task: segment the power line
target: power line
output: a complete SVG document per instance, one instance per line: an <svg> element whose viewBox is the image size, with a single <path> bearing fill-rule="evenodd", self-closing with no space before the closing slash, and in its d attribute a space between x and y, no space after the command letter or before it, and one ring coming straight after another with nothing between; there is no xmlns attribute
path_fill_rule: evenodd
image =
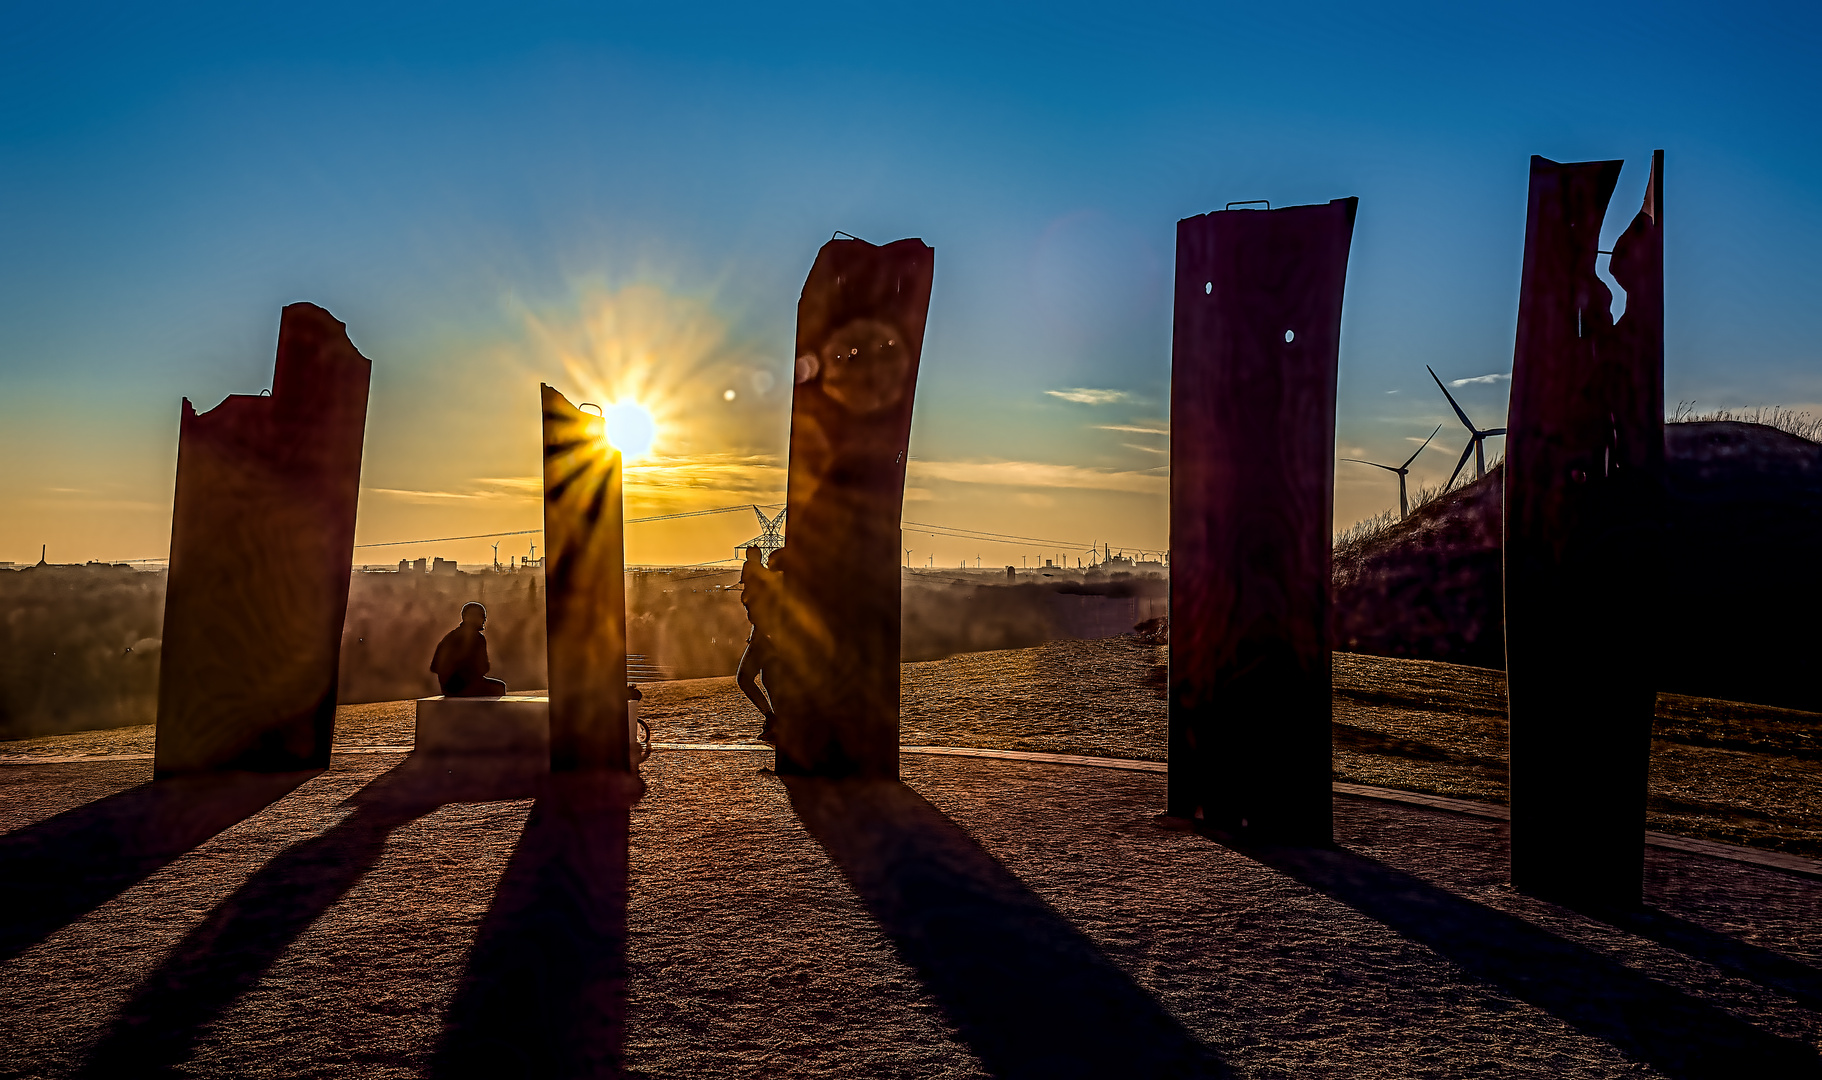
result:
<svg viewBox="0 0 1822 1080"><path fill-rule="evenodd" d="M362 544L354 545L355 549L373 547L396 546L447 542L451 541L543 533L543 528L463 536Z"/></svg>
<svg viewBox="0 0 1822 1080"><path fill-rule="evenodd" d="M389 542L383 542L353 545L358 549L362 548L424 544L542 533L542 528L524 530ZM742 504L733 506L681 513L626 519L622 524L632 524L679 519L750 510L755 505L771 508L782 504Z"/></svg>
<svg viewBox="0 0 1822 1080"><path fill-rule="evenodd" d="M1092 545L1083 542L1000 533L901 520L901 528L924 535L999 544L1040 544L1068 550L1086 549ZM512 536L541 534L543 528L446 537L370 543L353 545L356 549L398 546L407 546ZM779 509L783 504L741 504L719 508L627 519L624 525L673 520L746 511L754 508ZM132 562L167 562L169 558L147 558L121 561ZM739 560L723 559L691 565L708 565ZM1130 545L1113 546L1148 551L1155 549Z"/></svg>
<svg viewBox="0 0 1822 1080"><path fill-rule="evenodd" d="M958 538L984 540L991 540L996 542L1013 541L1051 545L1068 548L1087 547L1083 542L1021 536L1010 534L1002 534L933 524L902 521L901 526L915 526L921 529L945 530L940 533L931 533L927 535L944 535Z"/></svg>
<svg viewBox="0 0 1822 1080"><path fill-rule="evenodd" d="M626 519L624 524L629 524L669 520L743 511L758 507L768 509L780 507L784 504L739 504L741 505L699 511Z"/></svg>

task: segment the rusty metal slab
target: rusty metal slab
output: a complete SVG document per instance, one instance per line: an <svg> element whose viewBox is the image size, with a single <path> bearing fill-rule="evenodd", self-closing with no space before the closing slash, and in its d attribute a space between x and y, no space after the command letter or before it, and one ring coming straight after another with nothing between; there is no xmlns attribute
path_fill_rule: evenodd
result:
<svg viewBox="0 0 1822 1080"><path fill-rule="evenodd" d="M319 306L301 302L283 308L271 396L234 395L200 415L186 398L182 408L160 673L155 769L161 774L226 769L276 771L327 767L331 747L340 645L347 604L371 364L350 342L343 324Z"/></svg>
<svg viewBox="0 0 1822 1080"><path fill-rule="evenodd" d="M1601 226L1623 162L1560 163L1533 157L1508 427L1504 523L1505 614L1509 687L1513 885L1526 892L1570 901L1635 904L1641 897L1647 772L1655 694L1652 633L1662 494L1663 438L1663 295L1662 152L1655 154L1643 206L1612 249L1611 274L1627 293L1624 315L1613 320L1611 292L1596 272Z"/></svg>
<svg viewBox="0 0 1822 1080"><path fill-rule="evenodd" d="M900 532L908 442L934 267L934 250L916 238L880 246L848 237L823 245L803 287L798 314L787 505L789 526L784 552L771 563L783 573L782 625L772 636L777 659L765 674L776 706L780 772L897 777L898 769L900 590Z"/></svg>
<svg viewBox="0 0 1822 1080"><path fill-rule="evenodd" d="M628 688L625 631L624 531L621 452L608 442L601 417L579 410L554 388L542 384L546 616L550 711L550 758L552 771L632 768L627 719Z"/></svg>
<svg viewBox="0 0 1822 1080"><path fill-rule="evenodd" d="M1321 205L1215 212L1179 221L1171 387L1171 597L1168 813L1236 834L1300 843L1326 843L1331 835L1330 559L1338 350L1346 273L1357 200L1349 197Z"/></svg>

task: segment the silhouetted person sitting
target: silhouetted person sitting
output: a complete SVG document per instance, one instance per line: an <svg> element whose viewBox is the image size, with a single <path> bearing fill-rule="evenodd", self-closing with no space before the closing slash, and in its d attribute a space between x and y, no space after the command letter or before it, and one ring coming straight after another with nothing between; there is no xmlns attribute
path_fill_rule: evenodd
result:
<svg viewBox="0 0 1822 1080"><path fill-rule="evenodd" d="M438 645L430 669L438 676L443 693L446 697L500 697L508 689L503 681L486 677L490 667L485 636L482 631L486 621L486 612L483 605L471 601L463 607L461 625L449 632Z"/></svg>
<svg viewBox="0 0 1822 1080"><path fill-rule="evenodd" d="M774 666L771 633L775 628L781 588L780 575L760 561L759 547L747 547L741 574L742 600L752 627L736 673L737 684L761 713L765 721L758 739L775 745L777 739L772 729L777 715L758 681Z"/></svg>

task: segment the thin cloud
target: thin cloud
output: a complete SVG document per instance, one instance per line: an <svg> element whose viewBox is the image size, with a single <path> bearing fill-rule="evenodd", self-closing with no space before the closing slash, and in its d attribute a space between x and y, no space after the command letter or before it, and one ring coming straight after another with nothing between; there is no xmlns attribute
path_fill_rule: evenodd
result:
<svg viewBox="0 0 1822 1080"><path fill-rule="evenodd" d="M1121 443L1123 447L1154 454L1164 455L1168 455L1170 451L1166 448L1162 448L1129 443Z"/></svg>
<svg viewBox="0 0 1822 1080"><path fill-rule="evenodd" d="M28 499L23 501L32 503L53 505L60 510L122 510L127 511L150 510L169 510L170 504L143 500L116 498L71 498L63 497L55 500L45 499Z"/></svg>
<svg viewBox="0 0 1822 1080"><path fill-rule="evenodd" d="M474 482L481 484L517 492L541 494L543 485L542 477L532 476L531 477L479 478Z"/></svg>
<svg viewBox="0 0 1822 1080"><path fill-rule="evenodd" d="M658 457L625 467L625 488L629 502L636 498L644 512L679 512L696 507L706 492L728 497L729 501L772 502L785 491L786 479L775 455L713 453Z"/></svg>
<svg viewBox="0 0 1822 1080"><path fill-rule="evenodd" d="M990 462L924 461L914 459L908 463L908 472L919 479L1015 487L1060 488L1117 491L1136 491L1159 494L1165 493L1168 481L1155 470L1121 470L1030 462L1006 461Z"/></svg>
<svg viewBox="0 0 1822 1080"><path fill-rule="evenodd" d="M371 493L389 496L409 502L430 503L457 501L480 501L521 500L542 496L542 481L541 477L512 477L508 478L478 478L469 482L482 487L464 491L429 489L408 489L373 487L366 489Z"/></svg>
<svg viewBox="0 0 1822 1080"><path fill-rule="evenodd" d="M1067 388L1058 390L1047 390L1047 394L1070 402L1089 405L1099 405L1112 404L1132 400L1129 392L1109 389L1081 388Z"/></svg>
<svg viewBox="0 0 1822 1080"><path fill-rule="evenodd" d="M431 503L449 501L469 501L508 498L505 492L457 492L434 490L383 488L374 487L367 489L370 493L389 496L410 502Z"/></svg>
<svg viewBox="0 0 1822 1080"><path fill-rule="evenodd" d="M1493 373L1488 375L1451 380L1450 385L1456 387L1478 384L1493 384L1504 381L1509 381L1511 377L1510 373Z"/></svg>
<svg viewBox="0 0 1822 1080"><path fill-rule="evenodd" d="M1095 425L1097 429L1127 433L1167 436L1169 432L1168 427L1161 424L1151 425L1141 424L1117 425Z"/></svg>
<svg viewBox="0 0 1822 1080"><path fill-rule="evenodd" d="M755 483L777 486L781 479L774 474L779 467L776 455L710 453L701 454L653 457L624 468L629 483L636 482L654 484L667 482L693 487L712 480L737 482L745 486Z"/></svg>
<svg viewBox="0 0 1822 1080"><path fill-rule="evenodd" d="M762 501L781 492L785 486L776 455L710 454L658 456L625 466L622 479L628 495L637 495L643 504L669 508L670 504L711 491ZM376 487L367 489L370 493L421 504L534 500L542 497L543 481L539 476L478 478L470 482L474 487L468 490L407 489Z"/></svg>

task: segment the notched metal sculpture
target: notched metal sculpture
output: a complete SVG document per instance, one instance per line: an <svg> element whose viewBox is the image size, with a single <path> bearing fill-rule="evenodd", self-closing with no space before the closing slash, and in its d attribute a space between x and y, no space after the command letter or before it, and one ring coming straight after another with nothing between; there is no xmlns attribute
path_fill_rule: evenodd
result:
<svg viewBox="0 0 1822 1080"><path fill-rule="evenodd" d="M623 551L622 454L607 442L602 417L581 411L549 385L542 385L546 608L550 717L550 760L553 771L632 768L627 721L628 686L625 641L625 593Z"/></svg>
<svg viewBox="0 0 1822 1080"><path fill-rule="evenodd" d="M1601 226L1623 162L1559 163L1533 156L1509 418L1504 511L1505 609L1509 694L1513 885L1527 893L1575 902L1636 905L1641 895L1646 787L1654 700L1651 599L1657 561L1663 460L1663 280L1662 151L1655 153L1643 206L1611 251L1610 274L1626 292L1624 315L1613 320L1611 293L1596 272Z"/></svg>
<svg viewBox="0 0 1822 1080"><path fill-rule="evenodd" d="M1197 820L1229 833L1291 843L1323 843L1332 837L1329 603L1338 345L1346 272L1357 199L1347 198L1320 205L1216 212L1179 221L1172 363L1171 474L1171 600L1168 817Z"/></svg>
<svg viewBox="0 0 1822 1080"><path fill-rule="evenodd" d="M799 304L787 505L790 528L785 546L770 562L781 574L782 598L772 639L778 679L768 666L766 683L777 711L777 769L785 773L898 777L899 545L906 456L921 349L933 278L933 250L920 240L906 238L880 247L857 239L835 239L822 247L806 281Z"/></svg>
<svg viewBox="0 0 1822 1080"><path fill-rule="evenodd" d="M281 771L327 767L332 739L340 641L346 613L371 364L350 342L343 324L319 306L298 302L283 309L271 396L234 395L201 415L183 400L160 674L155 769L160 774L213 770Z"/></svg>

